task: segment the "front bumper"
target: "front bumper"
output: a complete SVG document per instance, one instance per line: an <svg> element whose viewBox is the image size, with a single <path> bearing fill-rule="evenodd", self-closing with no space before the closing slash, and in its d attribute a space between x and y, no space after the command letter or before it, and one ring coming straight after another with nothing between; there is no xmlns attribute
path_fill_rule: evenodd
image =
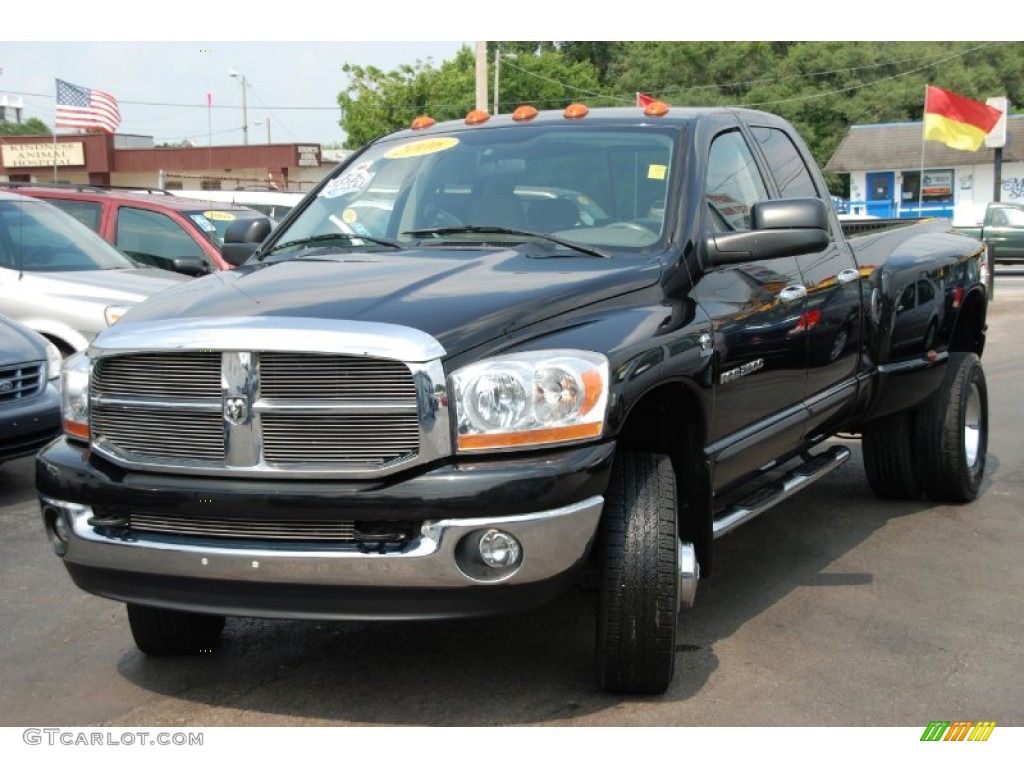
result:
<svg viewBox="0 0 1024 768"><path fill-rule="evenodd" d="M49 382L41 394L15 403L5 403L0 409L0 462L33 454L61 434L60 394L56 386Z"/></svg>
<svg viewBox="0 0 1024 768"><path fill-rule="evenodd" d="M231 615L289 618L434 618L505 613L533 606L558 594L585 561L598 526L614 446L598 445L515 460L446 465L390 485L365 484L355 493L351 483L290 484L148 475L119 472L75 446L58 441L37 459L37 484L48 531L59 515L68 533L64 561L71 577L83 589L111 599L175 609ZM91 525L88 520L115 500L119 509L162 509L170 513L193 512L188 498L206 509L248 510L250 516L291 514L420 519L419 534L397 550L369 551L351 543L255 541L110 530ZM465 566L464 538L492 528L513 535L523 548L519 567L495 579ZM450 514L434 516L435 511L448 508Z"/></svg>

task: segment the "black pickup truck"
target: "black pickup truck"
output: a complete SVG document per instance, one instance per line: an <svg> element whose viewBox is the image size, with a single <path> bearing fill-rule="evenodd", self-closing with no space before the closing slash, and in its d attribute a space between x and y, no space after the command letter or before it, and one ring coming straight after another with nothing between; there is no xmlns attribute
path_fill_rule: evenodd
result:
<svg viewBox="0 0 1024 768"><path fill-rule="evenodd" d="M821 176L801 138L776 115L737 109L677 109L656 103L646 108L537 110L437 124L428 119L365 146L321 183L239 269L194 280L141 304L64 366L64 436L38 455L37 484L48 538L78 587L125 603L137 647L150 654L197 652L216 644L226 616L338 619L452 618L527 609L576 585L596 593L596 675L599 686L615 692L664 692L673 677L678 616L711 570L713 541L839 467L851 455L845 438L861 434L867 481L880 497L969 502L979 493L986 458L987 398L982 364L987 308L980 243L928 222L845 240Z"/></svg>

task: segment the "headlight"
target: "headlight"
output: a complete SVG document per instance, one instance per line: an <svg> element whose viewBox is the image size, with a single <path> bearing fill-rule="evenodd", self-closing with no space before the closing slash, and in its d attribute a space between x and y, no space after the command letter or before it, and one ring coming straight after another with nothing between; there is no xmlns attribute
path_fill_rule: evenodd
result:
<svg viewBox="0 0 1024 768"><path fill-rule="evenodd" d="M548 350L506 355L470 365L452 374L450 390L453 394L457 424L457 446L460 451L474 451L541 446L600 437L603 432L608 393L608 361L602 354L573 350Z"/></svg>
<svg viewBox="0 0 1024 768"><path fill-rule="evenodd" d="M90 439L89 418L89 388L90 360L85 352L73 355L64 361L61 377L62 414L64 430L68 435L86 440Z"/></svg>
<svg viewBox="0 0 1024 768"><path fill-rule="evenodd" d="M132 305L110 305L105 308L104 313L105 320L108 326L111 326L123 317L132 307Z"/></svg>
<svg viewBox="0 0 1024 768"><path fill-rule="evenodd" d="M63 356L59 349L53 343L47 342L46 346L47 360L47 380L53 380L60 377L63 363Z"/></svg>

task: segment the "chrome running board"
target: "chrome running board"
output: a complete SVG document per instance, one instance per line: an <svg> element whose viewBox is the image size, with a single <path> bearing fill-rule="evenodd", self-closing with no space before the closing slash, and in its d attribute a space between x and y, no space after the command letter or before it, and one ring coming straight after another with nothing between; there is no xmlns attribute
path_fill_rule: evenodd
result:
<svg viewBox="0 0 1024 768"><path fill-rule="evenodd" d="M717 539L825 476L845 462L851 455L848 448L841 446L833 446L793 470L780 479L770 481L756 490L744 499L729 506L716 515L713 521L713 537Z"/></svg>

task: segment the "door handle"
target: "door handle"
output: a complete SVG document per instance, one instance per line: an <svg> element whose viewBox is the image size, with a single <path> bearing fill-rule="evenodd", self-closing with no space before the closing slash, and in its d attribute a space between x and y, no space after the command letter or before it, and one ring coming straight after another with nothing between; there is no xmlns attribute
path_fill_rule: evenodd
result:
<svg viewBox="0 0 1024 768"><path fill-rule="evenodd" d="M779 293L779 299L785 303L792 303L806 297L807 293L807 289L801 285L792 285L782 289Z"/></svg>
<svg viewBox="0 0 1024 768"><path fill-rule="evenodd" d="M844 269L837 274L837 281L844 284L852 282L860 278L860 273L854 269Z"/></svg>

